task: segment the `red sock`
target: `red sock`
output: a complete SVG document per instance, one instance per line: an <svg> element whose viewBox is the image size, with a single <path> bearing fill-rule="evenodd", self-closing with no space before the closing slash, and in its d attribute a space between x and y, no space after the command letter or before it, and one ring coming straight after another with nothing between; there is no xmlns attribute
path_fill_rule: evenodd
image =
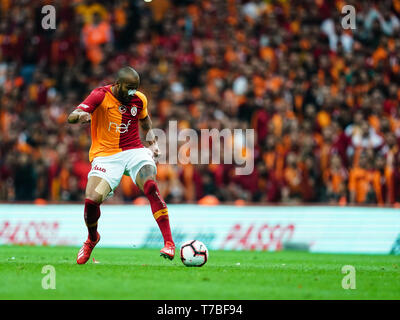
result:
<svg viewBox="0 0 400 320"><path fill-rule="evenodd" d="M149 200L153 215L159 227L164 239L164 245L168 241L173 242L169 222L168 209L166 205L159 192L156 182L152 180L148 180L144 185L144 193Z"/></svg>
<svg viewBox="0 0 400 320"><path fill-rule="evenodd" d="M96 241L97 239L97 227L98 223L97 223L100 216L100 204L97 203L89 199L85 199L85 203L84 216L85 222L88 229L89 237L91 241Z"/></svg>

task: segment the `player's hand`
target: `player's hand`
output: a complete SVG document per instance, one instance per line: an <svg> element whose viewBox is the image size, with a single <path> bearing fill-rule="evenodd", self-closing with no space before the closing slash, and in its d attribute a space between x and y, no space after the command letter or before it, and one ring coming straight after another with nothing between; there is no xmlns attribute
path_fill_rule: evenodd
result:
<svg viewBox="0 0 400 320"><path fill-rule="evenodd" d="M153 158L155 162L159 157L160 157L161 153L157 142L155 142L148 147L152 152L153 154Z"/></svg>
<svg viewBox="0 0 400 320"><path fill-rule="evenodd" d="M83 112L79 114L79 122L83 124L88 123L91 121L91 117L90 113L84 112Z"/></svg>

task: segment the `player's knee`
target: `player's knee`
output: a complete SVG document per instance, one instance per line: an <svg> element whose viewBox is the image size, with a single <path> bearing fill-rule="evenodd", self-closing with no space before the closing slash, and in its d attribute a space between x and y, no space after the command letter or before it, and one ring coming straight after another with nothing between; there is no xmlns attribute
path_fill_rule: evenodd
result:
<svg viewBox="0 0 400 320"><path fill-rule="evenodd" d="M151 180L155 181L156 179L156 170L154 166L150 165L144 165L139 171L136 177L136 183L141 190L144 191L144 185L145 185L147 181Z"/></svg>
<svg viewBox="0 0 400 320"><path fill-rule="evenodd" d="M90 193L86 193L86 199L88 199L99 204L101 204L103 201L103 196L100 194L96 192L88 192Z"/></svg>

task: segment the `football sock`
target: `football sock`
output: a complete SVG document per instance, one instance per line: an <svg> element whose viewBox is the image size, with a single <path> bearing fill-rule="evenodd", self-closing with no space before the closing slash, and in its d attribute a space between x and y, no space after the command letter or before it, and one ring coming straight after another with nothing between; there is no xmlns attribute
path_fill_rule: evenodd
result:
<svg viewBox="0 0 400 320"><path fill-rule="evenodd" d="M98 220L100 216L100 204L97 203L89 199L85 199L85 203L84 216L85 222L88 229L89 237L91 241L96 241L97 239L97 230Z"/></svg>
<svg viewBox="0 0 400 320"><path fill-rule="evenodd" d="M168 209L166 204L162 198L159 192L156 182L152 180L148 180L144 185L144 193L148 199L150 203L151 209L154 217L159 227L161 232L164 239L164 245L168 241L173 242L170 226L169 222Z"/></svg>

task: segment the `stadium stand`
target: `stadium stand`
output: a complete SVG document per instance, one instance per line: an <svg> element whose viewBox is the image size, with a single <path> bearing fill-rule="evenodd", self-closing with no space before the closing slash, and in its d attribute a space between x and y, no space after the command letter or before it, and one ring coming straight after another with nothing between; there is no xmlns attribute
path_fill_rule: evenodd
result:
<svg viewBox="0 0 400 320"><path fill-rule="evenodd" d="M400 154L399 150L400 128L400 36L400 1L345 1L357 9L356 29L343 29L341 25L343 1L313 0L295 1L227 0L183 1L155 0L151 2L122 0L114 1L69 0L49 1L0 0L0 201L82 201L90 165L88 158L90 143L90 126L74 126L66 124L66 116L96 87L114 82L114 73L123 65L132 65L141 74L141 89L147 96L154 127L167 130L169 120L177 120L179 128L207 129L216 128L253 128L256 134L255 153L255 169L251 175L239 176L234 174L235 165L223 164L198 165L186 164L158 164L159 189L168 203L208 202L221 203L243 200L249 203L313 203L397 205L400 198ZM142 196L128 177L124 177L121 185L110 202L132 202ZM57 29L45 31L41 26L41 6L51 3L56 7Z"/></svg>

